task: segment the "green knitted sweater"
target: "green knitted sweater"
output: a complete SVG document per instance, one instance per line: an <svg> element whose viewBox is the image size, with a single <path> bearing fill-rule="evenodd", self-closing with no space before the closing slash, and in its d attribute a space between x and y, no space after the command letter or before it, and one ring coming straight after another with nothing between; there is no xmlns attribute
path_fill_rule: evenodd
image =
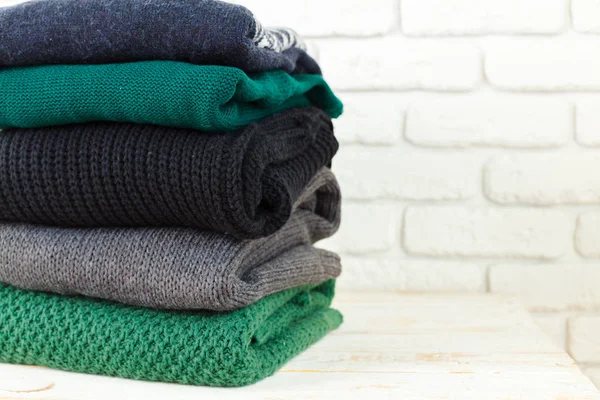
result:
<svg viewBox="0 0 600 400"><path fill-rule="evenodd" d="M245 308L227 313L179 311L173 312L131 307L101 300L70 297L22 290L0 283L0 362L38 365L71 371L146 380L198 385L223 386L239 386L253 383L272 374L286 362L342 323L341 313L329 307L334 293L334 281L292 289L271 295Z"/></svg>
<svg viewBox="0 0 600 400"><path fill-rule="evenodd" d="M109 121L141 123L206 130L233 130L265 117L293 107L317 106L333 117L340 116L343 106L320 75L292 75L280 70L246 75L242 70L232 67L195 65L177 61L146 61L118 64L84 65L54 65L0 69L0 128L15 127L38 127L95 121Z"/></svg>

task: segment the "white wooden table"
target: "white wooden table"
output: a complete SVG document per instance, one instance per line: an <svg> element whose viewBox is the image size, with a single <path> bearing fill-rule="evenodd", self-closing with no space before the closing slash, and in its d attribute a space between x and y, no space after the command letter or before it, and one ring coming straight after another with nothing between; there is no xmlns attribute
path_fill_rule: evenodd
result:
<svg viewBox="0 0 600 400"><path fill-rule="evenodd" d="M335 304L345 315L344 326L289 363L277 374L253 386L231 389L196 387L135 381L62 372L38 367L15 366L0 364L0 399L49 399L64 400L109 399L280 399L356 399L506 399L600 399L600 394L569 357L543 334L520 305L510 299L481 295L461 295L379 294L356 293L339 295Z"/></svg>

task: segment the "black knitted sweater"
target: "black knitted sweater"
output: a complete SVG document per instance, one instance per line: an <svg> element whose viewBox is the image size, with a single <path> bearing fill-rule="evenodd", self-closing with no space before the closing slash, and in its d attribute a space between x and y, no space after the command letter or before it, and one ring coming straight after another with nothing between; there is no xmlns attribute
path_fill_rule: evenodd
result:
<svg viewBox="0 0 600 400"><path fill-rule="evenodd" d="M10 129L0 132L0 220L83 227L108 226L181 226L215 230L243 238L254 238L268 235L279 229L290 217L293 204L309 181L321 167L329 165L338 148L330 118L316 107L289 110L248 126L239 131L210 133L158 126L112 123L95 123L32 129Z"/></svg>

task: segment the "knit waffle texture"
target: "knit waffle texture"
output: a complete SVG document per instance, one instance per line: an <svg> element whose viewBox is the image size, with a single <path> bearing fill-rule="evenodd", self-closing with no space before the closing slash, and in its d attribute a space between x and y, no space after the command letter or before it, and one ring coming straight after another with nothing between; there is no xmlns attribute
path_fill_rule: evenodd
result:
<svg viewBox="0 0 600 400"><path fill-rule="evenodd" d="M340 218L340 195L339 188L330 170L323 168L310 183L298 201L291 220L274 234L257 240L241 240L228 235L191 229L147 228L62 228L22 224L0 224L0 281L22 288L55 292L62 294L79 294L153 308L231 310L246 306L271 293L307 284L318 283L337 277L341 270L339 257L333 253L312 247L314 242L332 235L338 229Z"/></svg>
<svg viewBox="0 0 600 400"><path fill-rule="evenodd" d="M234 66L250 72L280 69L290 72L309 73L320 73L318 65L304 50L304 42L290 29L264 29L249 10L241 6L214 0L113 0L92 1L72 0L52 0L48 1L34 1L0 9L0 66L17 66L55 64L101 64L148 60L174 60L197 64Z"/></svg>
<svg viewBox="0 0 600 400"><path fill-rule="evenodd" d="M40 127L96 121L114 121L191 128L201 130L233 130L265 117L290 108L314 106L321 108L334 118L342 113L342 105L320 75L291 75L281 70L246 75L242 70L231 67L197 65L174 61L144 61L118 64L86 65L57 65L7 68L0 71L0 128L15 127Z"/></svg>
<svg viewBox="0 0 600 400"><path fill-rule="evenodd" d="M196 385L225 386L240 386L253 383L272 374L291 358L304 350L342 323L342 315L329 307L334 293L334 280L315 286L305 286L273 294L248 307L230 313L221 313L192 311L178 312L137 308L101 300L71 297L17 289L0 283L0 362L37 365L71 371L136 379Z"/></svg>
<svg viewBox="0 0 600 400"><path fill-rule="evenodd" d="M315 108L300 108L283 112L234 132L203 133L194 130L135 124L95 123L32 129L9 129L0 132L0 220L64 226L94 227L103 226L173 226L209 229L242 238L256 238L271 234L283 226L291 215L292 207L306 186L320 168L329 164L338 147L329 116Z"/></svg>

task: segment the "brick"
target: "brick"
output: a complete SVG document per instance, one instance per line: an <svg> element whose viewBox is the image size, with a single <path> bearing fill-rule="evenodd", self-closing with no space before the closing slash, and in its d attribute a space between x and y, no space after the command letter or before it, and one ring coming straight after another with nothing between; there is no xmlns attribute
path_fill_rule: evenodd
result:
<svg viewBox="0 0 600 400"><path fill-rule="evenodd" d="M527 91L591 91L600 90L600 56L596 55L600 44L600 38L596 37L565 38L523 39L508 39L500 40L488 46L485 59L485 69L488 80L492 85L505 89Z"/></svg>
<svg viewBox="0 0 600 400"><path fill-rule="evenodd" d="M554 343L562 350L566 351L567 344L566 340L567 330L567 320L565 316L561 314L538 313L531 315L536 323L552 341Z"/></svg>
<svg viewBox="0 0 600 400"><path fill-rule="evenodd" d="M479 185L479 166L463 155L426 154L416 154L414 150L397 148L366 148L362 146L343 146L333 163L333 169L344 191L344 197L351 199L384 199L437 200L467 199L473 195Z"/></svg>
<svg viewBox="0 0 600 400"><path fill-rule="evenodd" d="M572 135L572 109L566 101L554 99L534 99L511 96L478 96L453 96L449 98L417 102L410 107L407 114L406 138L415 145L434 147L492 146L526 148L558 147L566 143Z"/></svg>
<svg viewBox="0 0 600 400"><path fill-rule="evenodd" d="M404 270L400 268L399 262L388 257L381 258L348 256L344 254L341 256L343 272L338 281L337 287L340 291L349 290L401 291L406 289L406 275Z"/></svg>
<svg viewBox="0 0 600 400"><path fill-rule="evenodd" d="M596 0L571 0L571 15L573 27L575 31L587 33L600 33L600 1Z"/></svg>
<svg viewBox="0 0 600 400"><path fill-rule="evenodd" d="M578 252L583 256L589 258L600 258L600 212L591 212L580 215L577 221L577 226L575 234L575 246Z"/></svg>
<svg viewBox="0 0 600 400"><path fill-rule="evenodd" d="M403 261L399 262L401 267L405 272L406 280L406 290L413 292L484 292L486 289L485 272L486 270L485 266L464 262L442 261Z"/></svg>
<svg viewBox="0 0 600 400"><path fill-rule="evenodd" d="M487 197L496 202L506 204L551 205L564 204L600 204L600 156L591 154L585 154L569 152L555 154L531 154L515 156L502 156L494 158L485 166L484 175L484 191Z"/></svg>
<svg viewBox="0 0 600 400"><path fill-rule="evenodd" d="M286 26L294 29L303 36L310 37L343 36L355 36L360 37L384 34L392 30L399 20L397 2L393 0L372 0L368 2L360 0L307 0L291 2L287 1L243 0L229 0L229 2L240 4L248 8L264 26Z"/></svg>
<svg viewBox="0 0 600 400"><path fill-rule="evenodd" d="M576 123L576 139L578 143L584 146L600 146L600 101L596 100L579 100L576 105L576 115L575 119Z"/></svg>
<svg viewBox="0 0 600 400"><path fill-rule="evenodd" d="M583 371L586 376L594 383L596 387L600 390L600 367L592 367L588 368L584 368Z"/></svg>
<svg viewBox="0 0 600 400"><path fill-rule="evenodd" d="M408 90L417 89L447 91L465 91L473 89L480 83L482 76L481 58L476 45L451 42L423 41L416 42L395 36L393 37L365 39L361 40L341 39L318 40L320 63L332 87L339 90Z"/></svg>
<svg viewBox="0 0 600 400"><path fill-rule="evenodd" d="M489 272L490 292L517 295L531 311L549 312L564 311L600 310L600 292L597 287L600 280L600 269L598 265L582 264L535 264L531 265L514 264L492 265Z"/></svg>
<svg viewBox="0 0 600 400"><path fill-rule="evenodd" d="M357 143L373 145L393 144L399 141L403 133L405 109L399 105L398 96L390 93L341 93L340 97L344 104L344 114L334 122L338 140L342 143Z"/></svg>
<svg viewBox="0 0 600 400"><path fill-rule="evenodd" d="M383 252L389 250L399 242L399 229L401 217L401 209L392 205L373 203L355 204L346 202L342 207L342 219L340 230L334 236L318 243L320 247L339 252L345 252L351 254L357 254L375 252Z"/></svg>
<svg viewBox="0 0 600 400"><path fill-rule="evenodd" d="M568 350L572 357L579 363L600 363L600 315L581 315L569 318L568 325Z"/></svg>
<svg viewBox="0 0 600 400"><path fill-rule="evenodd" d="M570 240L571 230L569 222L562 214L556 211L544 210L500 210L480 207L474 208L451 206L446 207L422 206L409 207L405 214L404 237L404 245L408 253L440 257L456 256L477 257L531 258L552 259L562 256Z"/></svg>
<svg viewBox="0 0 600 400"><path fill-rule="evenodd" d="M508 34L555 33L562 30L567 19L567 8L564 0L417 0L401 0L402 31L408 35L465 35Z"/></svg>
<svg viewBox="0 0 600 400"><path fill-rule="evenodd" d="M355 257L342 255L342 263L344 271L340 279L340 289L345 290L385 290L419 292L485 292L485 268L479 265L461 262L449 262L421 261L401 259L396 259L392 257L374 258Z"/></svg>

